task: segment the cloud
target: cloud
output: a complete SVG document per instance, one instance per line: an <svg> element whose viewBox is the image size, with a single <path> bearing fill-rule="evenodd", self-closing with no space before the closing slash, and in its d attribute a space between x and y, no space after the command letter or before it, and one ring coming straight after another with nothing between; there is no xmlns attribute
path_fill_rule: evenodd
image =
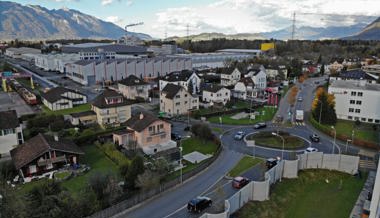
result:
<svg viewBox="0 0 380 218"><path fill-rule="evenodd" d="M117 16L109 16L105 18L105 21L114 23L115 24L119 26L123 27L124 21L123 19Z"/></svg>
<svg viewBox="0 0 380 218"><path fill-rule="evenodd" d="M313 26L317 27L351 25L360 22L370 23L373 18L365 16L372 15L374 16L380 14L380 7L378 7L378 0L220 0L207 5L189 7L169 8L156 13L156 18L151 25L151 31L162 36L166 30L169 36L178 35L186 35L188 24L190 34L195 34L203 32L207 32L240 33L248 32L252 33L272 31L288 27L292 25L292 14L296 11L296 26Z"/></svg>
<svg viewBox="0 0 380 218"><path fill-rule="evenodd" d="M104 6L109 5L115 2L120 2L118 3L124 2L124 0L115 0L117 1L113 0L101 0L101 4ZM131 0L126 0L126 2L125 0L127 6L131 6L133 3L133 1Z"/></svg>
<svg viewBox="0 0 380 218"><path fill-rule="evenodd" d="M113 0L102 0L101 3L101 4L105 6L105 5L109 5L113 3Z"/></svg>

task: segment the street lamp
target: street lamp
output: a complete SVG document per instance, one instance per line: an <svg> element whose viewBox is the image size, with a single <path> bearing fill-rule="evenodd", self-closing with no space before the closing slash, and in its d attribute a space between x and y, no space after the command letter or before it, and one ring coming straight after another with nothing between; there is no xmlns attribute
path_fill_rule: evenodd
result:
<svg viewBox="0 0 380 218"><path fill-rule="evenodd" d="M354 144L354 135L355 131L353 129L352 132L351 143Z"/></svg>
<svg viewBox="0 0 380 218"><path fill-rule="evenodd" d="M348 142L352 142L352 140L348 139L346 141L346 154L348 154Z"/></svg>
<svg viewBox="0 0 380 218"><path fill-rule="evenodd" d="M333 143L332 154L336 153L335 152L336 138L336 130L334 126L331 126L331 127L334 131L334 141Z"/></svg>
<svg viewBox="0 0 380 218"><path fill-rule="evenodd" d="M322 107L323 104L322 101L319 100L319 99L315 99L319 102L320 102L320 107L319 120L319 125L321 123L321 119Z"/></svg>
<svg viewBox="0 0 380 218"><path fill-rule="evenodd" d="M183 171L182 167L183 169L182 158L183 160L182 151L183 151L182 142L185 138L186 139L190 138L190 136L185 136L185 137L180 139L180 147L179 145L180 153L180 182L182 185L183 181Z"/></svg>
<svg viewBox="0 0 380 218"><path fill-rule="evenodd" d="M283 137L279 134L275 133L277 132L272 132L272 135L277 136L281 138L283 143L282 150L282 155L281 160L285 159L284 158L284 147L285 141Z"/></svg>

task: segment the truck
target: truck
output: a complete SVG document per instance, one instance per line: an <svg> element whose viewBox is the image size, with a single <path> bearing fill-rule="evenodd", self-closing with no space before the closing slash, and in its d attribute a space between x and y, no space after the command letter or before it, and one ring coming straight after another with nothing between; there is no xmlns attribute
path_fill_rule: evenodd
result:
<svg viewBox="0 0 380 218"><path fill-rule="evenodd" d="M304 118L304 111L302 110L296 110L296 121L303 122Z"/></svg>

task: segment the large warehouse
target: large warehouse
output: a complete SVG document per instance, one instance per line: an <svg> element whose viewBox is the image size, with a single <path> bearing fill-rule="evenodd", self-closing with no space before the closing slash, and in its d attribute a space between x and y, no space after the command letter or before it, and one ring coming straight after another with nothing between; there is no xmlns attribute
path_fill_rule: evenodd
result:
<svg viewBox="0 0 380 218"><path fill-rule="evenodd" d="M150 52L148 52L146 47L140 46L132 46L123 44L101 43L81 43L83 44L66 45L62 46L62 53L77 53L84 52L86 53L91 52L89 53L93 52L95 53L100 51L109 52L114 52L117 54L129 55L134 56L145 56Z"/></svg>
<svg viewBox="0 0 380 218"><path fill-rule="evenodd" d="M191 59L185 58L141 58L139 59L121 59L99 60L80 60L70 64L66 64L66 75L71 79L83 85L89 86L102 83L103 82L114 81L118 81L128 77L130 75L134 75L141 78L162 76L172 72L192 69Z"/></svg>

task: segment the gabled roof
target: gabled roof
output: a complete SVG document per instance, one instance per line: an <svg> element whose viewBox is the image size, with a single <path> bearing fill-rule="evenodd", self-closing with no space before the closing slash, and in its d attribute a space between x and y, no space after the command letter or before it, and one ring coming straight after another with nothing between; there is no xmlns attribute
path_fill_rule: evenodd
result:
<svg viewBox="0 0 380 218"><path fill-rule="evenodd" d="M169 83L163 88L162 92L165 93L166 93L166 98L173 99L176 95L183 87L181 86Z"/></svg>
<svg viewBox="0 0 380 218"><path fill-rule="evenodd" d="M59 139L57 142L52 136L48 136L40 133L36 136L30 139L24 143L15 148L11 150L11 156L15 166L17 170L33 161L41 155L50 150L54 150L63 152L76 154L83 155L84 153L78 146L71 141L64 139Z"/></svg>
<svg viewBox="0 0 380 218"><path fill-rule="evenodd" d="M253 88L254 84L254 83L251 77L244 77L240 79L239 82L241 82L246 86L252 86Z"/></svg>
<svg viewBox="0 0 380 218"><path fill-rule="evenodd" d="M251 73L252 71L252 76L254 76L258 75L261 71L262 70L251 69L249 70L248 70L247 74Z"/></svg>
<svg viewBox="0 0 380 218"><path fill-rule="evenodd" d="M12 129L17 127L20 125L19 122L16 111L14 110L10 110L8 111L1 111L0 114L0 130L5 129Z"/></svg>
<svg viewBox="0 0 380 218"><path fill-rule="evenodd" d="M229 67L230 68L224 68L221 73L221 74L225 74L230 75L235 71L235 69L239 71L240 72L237 68L233 68Z"/></svg>
<svg viewBox="0 0 380 218"><path fill-rule="evenodd" d="M225 87L223 87L218 85L212 84L210 85L205 87L203 90L204 91L215 93L222 89L223 88Z"/></svg>
<svg viewBox="0 0 380 218"><path fill-rule="evenodd" d="M56 102L61 99L67 97L63 97L62 95L67 92L71 92L79 94L85 96L85 95L77 91L72 90L64 87L56 87L51 89L45 93L41 93L41 97L45 99L49 102L52 103Z"/></svg>
<svg viewBox="0 0 380 218"><path fill-rule="evenodd" d="M194 72L189 70L182 70L184 71L179 71L173 72L163 77L162 80L163 80L171 82L182 81L187 81L191 76Z"/></svg>
<svg viewBox="0 0 380 218"><path fill-rule="evenodd" d="M120 81L119 82L119 83L124 85L127 86L133 86L145 85L149 84L143 81L143 80L139 78L134 75L131 75L126 78Z"/></svg>
<svg viewBox="0 0 380 218"><path fill-rule="evenodd" d="M128 100L121 94L113 90L107 89L106 89L99 95L94 99L92 105L99 108L111 108L116 107L129 105L133 104L133 101ZM119 97L123 99L122 102L113 104L107 104L105 99L108 98L119 98Z"/></svg>
<svg viewBox="0 0 380 218"><path fill-rule="evenodd" d="M147 128L148 126L154 122L159 121L167 122L162 120L150 114L146 113L141 113L134 116L133 116L128 120L127 120L125 124L131 129L132 129L135 131L140 132Z"/></svg>

